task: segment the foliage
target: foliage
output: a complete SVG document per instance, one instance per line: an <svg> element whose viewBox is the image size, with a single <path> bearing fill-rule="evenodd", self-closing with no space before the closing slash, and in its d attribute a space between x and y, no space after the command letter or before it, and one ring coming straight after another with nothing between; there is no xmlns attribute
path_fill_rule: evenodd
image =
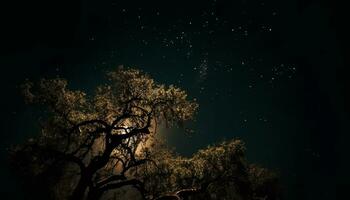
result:
<svg viewBox="0 0 350 200"><path fill-rule="evenodd" d="M90 96L81 91L69 89L67 81L63 79L42 79L37 85L30 82L23 85L23 93L27 103L43 106L46 112L42 118L40 134L36 139L29 139L27 143L13 147L11 151L12 162L23 175L33 181L42 177L50 190L52 199L99 199L106 191L127 186L132 186L136 188L143 194L143 183L134 177L135 169L149 161L149 153L143 144L155 133L157 124L162 123L169 125L182 125L184 121L191 120L198 106L194 101L188 100L186 92L174 86L166 86L156 83L146 74L138 70L120 68L108 74L108 84L102 85L97 88L94 94ZM51 177L45 180L46 175Z"/></svg>
<svg viewBox="0 0 350 200"><path fill-rule="evenodd" d="M256 165L248 164L244 156L245 150L245 146L241 140L233 140L229 141L225 141L217 145L208 147L199 151L189 158L177 156L165 149L161 151L159 149L153 155L158 158L153 159L158 161L157 165L144 165L143 174L139 177L145 179L146 189L150 198L161 196L179 196L183 198L190 197L193 199L225 199L244 200L259 199L274 200L281 199L281 189L278 180L277 174Z"/></svg>
<svg viewBox="0 0 350 200"><path fill-rule="evenodd" d="M54 199L61 200L65 199L76 200L119 199L123 197L130 199L187 199L224 199L247 200L255 199L276 200L280 199L280 190L277 175L269 170L247 163L245 156L245 147L242 141L238 140L225 141L219 144L202 149L189 158L179 156L169 150L156 137L157 128L162 122L169 126L183 126L184 122L193 119L198 106L196 102L187 98L186 92L172 85L168 86L157 83L146 74L138 70L119 68L107 74L109 82L104 85L98 86L93 94L89 95L81 91L69 89L67 81L63 79L43 79L36 84L27 81L22 87L24 96L27 103L37 105L43 108L43 115L40 121L40 134L35 138L30 139L24 144L14 146L10 151L12 164L26 182L31 198Z"/></svg>

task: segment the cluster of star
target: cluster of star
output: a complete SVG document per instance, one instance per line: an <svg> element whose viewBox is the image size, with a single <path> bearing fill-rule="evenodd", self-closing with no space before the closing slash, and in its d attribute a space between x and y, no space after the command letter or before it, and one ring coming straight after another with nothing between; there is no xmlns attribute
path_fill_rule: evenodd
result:
<svg viewBox="0 0 350 200"><path fill-rule="evenodd" d="M208 8L201 10L199 16L183 16L166 24L160 21L167 15L160 8L148 9L140 7L136 8L122 7L116 2L112 1L112 6L116 8L112 12L119 12L122 24L119 31L126 32L125 36L130 40L137 41L140 46L147 47L159 47L165 49L174 50L174 54L176 54L187 59L195 58L194 54L201 54L205 49L202 39L206 39L205 43L209 46L216 43L215 38L218 34L223 35L231 35L237 40L247 38L251 32L272 32L272 26L266 22L252 25L251 19L244 23L233 22L229 19L218 12L216 0L212 0ZM248 16L247 10L241 10L242 18ZM278 16L277 11L269 10L271 16ZM92 35L88 37L90 41L94 41L98 38ZM140 51L139 56L142 57L146 54ZM162 55L160 58L167 59L167 55ZM260 3L260 7L264 7L266 3ZM109 26L114 27L113 20L109 20L113 22Z"/></svg>
<svg viewBox="0 0 350 200"><path fill-rule="evenodd" d="M169 17L165 11L157 8L149 9L138 7L121 7L116 3L111 3L120 14L120 19L118 19L122 24L118 30L124 34L123 40L129 40L134 46L136 54L134 59L147 59L149 52L158 49L156 57L160 63L175 62L183 63L193 70L192 74L196 74L199 92L203 94L206 90L205 83L210 77L215 77L215 73L233 74L242 69L250 74L251 80L247 83L242 83L249 88L254 88L258 82L263 81L272 85L276 84L279 80L292 79L296 72L296 67L291 64L286 64L264 63L263 57L259 58L241 58L235 54L234 50L229 48L225 48L235 61L229 61L230 56L217 56L217 49L215 49L218 42L222 42L222 35L230 41L230 46L235 46L234 41L240 42L248 40L258 34L269 34L274 31L273 24L269 23L269 20L262 20L250 18L250 11L244 8L240 10L242 19L236 21L222 14L217 8L217 1L213 0L210 6L198 11L199 15L187 16L188 15L180 16L168 22L164 23L164 18ZM121 58L123 49L112 50L111 57L115 59ZM266 16L270 16L271 19L280 15L276 10L266 9ZM177 83L180 85L187 75L184 71L179 76ZM260 68L259 65L270 65L270 71ZM259 2L260 9L265 9L265 2ZM91 35L89 41L95 41L98 37ZM225 94L232 96L232 91ZM111 26L116 26L112 22Z"/></svg>

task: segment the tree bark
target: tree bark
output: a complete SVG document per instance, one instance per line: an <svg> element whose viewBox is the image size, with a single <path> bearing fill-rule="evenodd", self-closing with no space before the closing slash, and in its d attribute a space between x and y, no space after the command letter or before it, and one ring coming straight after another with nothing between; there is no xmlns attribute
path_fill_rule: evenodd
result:
<svg viewBox="0 0 350 200"><path fill-rule="evenodd" d="M104 192L101 192L97 189L93 189L91 187L89 191L86 199L89 200L98 200L102 197L103 193Z"/></svg>
<svg viewBox="0 0 350 200"><path fill-rule="evenodd" d="M82 174L79 181L70 198L70 200L84 200L85 198L85 194L89 186L90 180L91 182L91 177L93 177L85 173L82 173Z"/></svg>

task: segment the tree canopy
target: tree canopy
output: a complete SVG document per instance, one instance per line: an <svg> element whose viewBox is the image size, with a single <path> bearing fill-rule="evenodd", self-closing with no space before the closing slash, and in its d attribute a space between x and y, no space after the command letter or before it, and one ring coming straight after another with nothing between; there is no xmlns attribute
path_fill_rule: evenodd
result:
<svg viewBox="0 0 350 200"><path fill-rule="evenodd" d="M177 155L167 149L157 148L157 152L152 153L158 165L144 165L139 178L145 182L146 190L150 196L170 196L168 197L177 196L184 199L189 197L193 200L208 200L221 199L244 200L251 200L253 199L260 200L264 199L275 200L282 198L281 189L277 173L271 171L257 165L248 163L245 157L245 145L240 139L232 139L200 150L188 158Z"/></svg>
<svg viewBox="0 0 350 200"><path fill-rule="evenodd" d="M42 116L39 121L40 127L40 133L23 144L14 146L10 151L12 164L29 186L31 194L39 198L51 199L90 200L120 198L124 195L117 193L118 197L109 195L110 191L137 190L138 198L147 199L185 198L200 199L247 199L260 198L279 199L275 188L276 176L265 169L247 164L244 158L244 144L239 140L228 141L199 151L190 158L184 158L173 153L163 146L155 137L159 124L184 127L185 122L194 118L198 105L194 99L189 99L185 91L172 85L168 86L157 83L147 74L135 69L119 68L107 74L108 80L106 84L98 86L93 94L87 94L82 91L69 89L67 80L59 78L51 79L42 79L38 83L26 82L22 87L23 94L27 103L36 105L43 109ZM267 180L274 184L266 184Z"/></svg>

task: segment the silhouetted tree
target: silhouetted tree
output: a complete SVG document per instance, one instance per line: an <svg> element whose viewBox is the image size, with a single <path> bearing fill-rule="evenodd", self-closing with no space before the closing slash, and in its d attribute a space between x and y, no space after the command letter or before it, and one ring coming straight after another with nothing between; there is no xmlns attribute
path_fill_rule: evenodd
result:
<svg viewBox="0 0 350 200"><path fill-rule="evenodd" d="M148 196L153 197L159 200L174 199L190 199L207 200L218 199L241 200L276 200L281 199L281 189L277 174L271 171L253 164L249 164L245 158L245 146L241 140L231 140L220 143L214 146L210 146L195 153L192 157L188 158L177 156L165 148L160 147L156 148L152 154L157 162L157 165L144 165L140 179L143 179Z"/></svg>
<svg viewBox="0 0 350 200"><path fill-rule="evenodd" d="M66 80L57 78L48 80L42 79L37 85L30 82L23 85L23 92L26 102L43 106L43 116L40 121L40 134L35 139L30 139L24 144L16 146L11 149L12 164L28 179L33 180L29 183L37 184L39 179L48 187L44 188L50 191L50 199L69 199L74 200L91 199L99 199L107 192L111 190L131 186L137 189L144 198L146 194L143 180L137 176L138 168L147 163L152 162L147 141L156 132L158 123L165 123L169 125L181 125L184 121L192 119L197 107L196 102L188 100L185 91L171 85L169 87L156 83L146 74L138 70L120 68L108 74L109 80L107 84L98 87L93 95L89 96L82 91L69 89Z"/></svg>
<svg viewBox="0 0 350 200"><path fill-rule="evenodd" d="M27 103L38 105L42 114L40 122L40 134L35 138L29 139L26 143L12 147L10 151L12 164L26 182L27 190L37 198L64 200L62 199L78 200L119 199L123 197L127 199L172 200L184 199L197 200L229 199L236 200L281 200L281 190L277 175L269 170L248 163L245 158L245 147L242 141L238 140L225 141L221 143L198 151L190 158L181 157L170 151L155 135L159 124L164 123L169 126L175 125L183 127L184 122L192 119L198 106L195 101L188 100L184 91L171 85L169 87L156 83L146 74L134 69L119 68L112 72L108 73L108 82L104 85L98 87L92 95L88 95L81 91L69 89L65 79L42 79L37 85L30 82L23 85L23 93Z"/></svg>

